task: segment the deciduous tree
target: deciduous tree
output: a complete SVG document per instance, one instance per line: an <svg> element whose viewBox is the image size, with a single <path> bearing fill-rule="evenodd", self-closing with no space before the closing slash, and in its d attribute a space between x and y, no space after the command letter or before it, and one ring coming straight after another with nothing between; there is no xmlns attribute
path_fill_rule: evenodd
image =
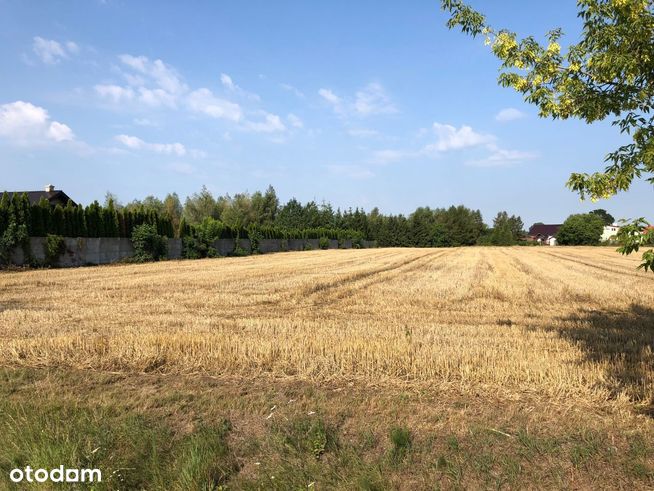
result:
<svg viewBox="0 0 654 491"><path fill-rule="evenodd" d="M578 16L583 24L580 40L563 49L560 41L563 34L560 28L548 32L546 43L541 45L533 36L521 38L509 29L495 29L487 23L485 16L459 0L441 0L442 7L451 14L447 24L449 28L459 27L463 32L473 36L482 35L501 62L499 82L502 86L510 87L523 94L525 101L538 106L540 116L558 119L577 118L589 123L611 118L620 132L630 137L631 141L609 153L604 161L608 164L603 170L592 173L572 173L567 185L583 198L587 196L594 200L610 197L629 188L634 179L644 178L654 184L654 50L654 3L650 0L578 0ZM644 263L651 268L654 264L654 253L643 255ZM622 252L632 252L623 248Z"/></svg>

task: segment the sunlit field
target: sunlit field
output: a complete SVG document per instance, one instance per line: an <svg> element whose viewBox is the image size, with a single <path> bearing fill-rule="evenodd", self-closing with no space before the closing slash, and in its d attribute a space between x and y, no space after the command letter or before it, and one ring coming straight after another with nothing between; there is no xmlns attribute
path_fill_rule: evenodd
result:
<svg viewBox="0 0 654 491"><path fill-rule="evenodd" d="M82 406L92 412L117 405L172 426L170 441L186 437L218 417L230 420L230 463L222 474L205 479L229 489L314 486L318 489L432 489L436 487L591 487L646 488L652 484L652 424L654 389L654 275L636 271L638 259L621 257L609 248L493 248L331 250L139 265L5 272L0 275L0 363L5 367L3 380L6 410L15 412L39 393L43 404ZM269 432L299 432L311 441L317 412L326 436L304 447L290 443L293 453L285 459ZM299 417L308 419L306 431L284 429ZM392 428L406 429L412 437L406 447ZM24 415L26 425L45 424L42 416ZM361 460L353 467L342 461L349 452ZM0 465L14 456L0 453ZM156 476L137 485L148 488ZM5 425L16 425L15 414Z"/></svg>

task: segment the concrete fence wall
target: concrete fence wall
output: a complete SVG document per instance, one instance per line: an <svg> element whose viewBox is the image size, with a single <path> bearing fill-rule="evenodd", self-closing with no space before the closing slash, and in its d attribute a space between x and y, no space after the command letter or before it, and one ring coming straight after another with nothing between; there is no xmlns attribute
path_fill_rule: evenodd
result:
<svg viewBox="0 0 654 491"><path fill-rule="evenodd" d="M65 251L58 259L57 265L61 267L107 264L117 262L132 256L134 252L130 238L76 238L64 237ZM310 249L319 249L319 239L262 239L259 244L259 252L266 253L288 251L300 251ZM30 237L30 244L31 254L36 261L41 263L45 261L45 237ZM231 255L234 251L236 246L236 239L219 239L212 244L221 256ZM168 242L168 259L180 259L182 255L182 240L171 238ZM23 251L20 247L13 251L11 261L13 265L22 265L26 263ZM249 239L240 239L239 247L251 254L251 243ZM339 245L338 240L330 240L329 249L337 249ZM340 248L352 248L352 241L343 241ZM375 241L364 241L363 246L367 248L376 246Z"/></svg>

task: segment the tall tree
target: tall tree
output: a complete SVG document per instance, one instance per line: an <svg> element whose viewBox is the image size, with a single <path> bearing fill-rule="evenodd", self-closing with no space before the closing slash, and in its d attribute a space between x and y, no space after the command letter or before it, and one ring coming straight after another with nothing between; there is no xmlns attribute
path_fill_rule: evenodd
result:
<svg viewBox="0 0 654 491"><path fill-rule="evenodd" d="M220 218L216 205L216 201L211 192L204 185L199 193L195 193L187 198L185 202L183 214L188 224L199 224L204 218L209 217L216 219Z"/></svg>
<svg viewBox="0 0 654 491"><path fill-rule="evenodd" d="M276 218L276 225L277 225L283 228L302 228L303 226L304 208L300 202L296 199L292 197L285 205L280 208Z"/></svg>
<svg viewBox="0 0 654 491"><path fill-rule="evenodd" d="M173 192L166 195L163 202L163 209L162 214L170 220L173 230L178 231L180 221L182 217L183 209L179 197L177 193Z"/></svg>
<svg viewBox="0 0 654 491"><path fill-rule="evenodd" d="M274 224L279 206L279 201L273 186L269 186L263 195L261 192L256 192L251 196L253 212L255 216L255 220L258 225L270 227Z"/></svg>
<svg viewBox="0 0 654 491"><path fill-rule="evenodd" d="M615 218L605 210L603 209L597 209L592 211L589 213L599 216L603 220L605 225L611 225L615 222Z"/></svg>
<svg viewBox="0 0 654 491"><path fill-rule="evenodd" d="M579 214L569 216L560 228L556 236L558 242L562 245L595 245L599 243L603 231L604 221L597 214Z"/></svg>
<svg viewBox="0 0 654 491"><path fill-rule="evenodd" d="M547 45L541 44L532 36L521 39L509 29L495 29L487 24L485 16L459 0L441 0L442 8L449 12L448 28L460 27L463 32L475 36L482 34L501 62L500 85L514 89L524 95L525 101L538 106L540 116L558 119L577 118L590 123L612 117L614 125L623 133L631 137L631 142L606 155L604 170L593 173L573 173L567 183L568 187L580 194L583 200L587 195L593 200L610 197L629 188L634 179L645 178L654 185L654 31L654 3L650 0L578 0L578 17L584 22L579 42L570 44L564 52L559 41L563 35L561 29L554 29L547 34ZM647 222L639 219L633 227L631 236L635 239L646 229ZM647 251L643 256L643 267L654 268L654 251ZM628 253L639 249L625 244L621 252Z"/></svg>

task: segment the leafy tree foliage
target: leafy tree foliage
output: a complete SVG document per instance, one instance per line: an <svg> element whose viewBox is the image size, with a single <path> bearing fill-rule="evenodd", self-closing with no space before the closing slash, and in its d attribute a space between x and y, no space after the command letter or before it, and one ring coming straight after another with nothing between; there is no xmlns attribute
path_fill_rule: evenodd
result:
<svg viewBox="0 0 654 491"><path fill-rule="evenodd" d="M558 243L562 245L598 245L604 228L604 221L596 214L578 214L569 216L559 230L556 236Z"/></svg>
<svg viewBox="0 0 654 491"><path fill-rule="evenodd" d="M641 247L654 245L654 227L643 218L639 218L632 223L621 227L618 236L622 246L617 250L623 254L629 254L633 252L638 252ZM638 268L642 269L654 271L654 250L648 250L643 255L644 262Z"/></svg>
<svg viewBox="0 0 654 491"><path fill-rule="evenodd" d="M210 217L216 219L220 219L220 211L217 205L217 203L211 192L204 185L200 192L187 197L184 206L184 217L189 224L196 224L201 222L206 217Z"/></svg>
<svg viewBox="0 0 654 491"><path fill-rule="evenodd" d="M167 239L157 233L156 225L147 223L136 226L133 230L131 240L135 251L134 258L137 262L156 261L166 256L167 252Z"/></svg>
<svg viewBox="0 0 654 491"><path fill-rule="evenodd" d="M176 232L179 228L180 222L182 218L183 210L181 202L177 193L168 193L165 198L162 205L162 215L166 218L171 222L172 228Z"/></svg>
<svg viewBox="0 0 654 491"><path fill-rule="evenodd" d="M506 210L498 213L493 222L493 228L480 239L479 243L483 245L488 245L505 246L517 244L524 236L524 225L520 216L509 216Z"/></svg>
<svg viewBox="0 0 654 491"><path fill-rule="evenodd" d="M654 117L651 113L654 106L654 4L651 0L578 0L578 17L584 22L580 42L571 44L564 52L559 41L562 36L561 28L548 32L546 45L541 44L532 36L521 39L512 31L505 29L497 30L488 25L484 16L459 0L441 0L442 7L450 14L448 28L460 27L463 32L473 36L484 35L487 43L501 62L500 84L522 93L526 101L539 107L540 116L564 119L574 117L590 123L611 117L621 133L631 136L631 142L606 155L604 170L591 174L574 172L566 184L583 198L589 196L593 201L610 197L629 188L634 179L645 177L650 183L654 183ZM642 257L647 268L653 268L654 251Z"/></svg>
<svg viewBox="0 0 654 491"><path fill-rule="evenodd" d="M591 214L595 214L601 218L604 222L605 225L611 225L615 222L615 218L605 210L603 209L597 209L590 212Z"/></svg>
<svg viewBox="0 0 654 491"><path fill-rule="evenodd" d="M335 209L328 203L311 201L304 204L294 198L281 205L274 189L270 185L265 192L244 193L214 197L204 186L199 193L190 196L183 207L177 194L171 193L162 201L152 195L121 206L114 195L108 192L104 207L95 201L86 207L71 205L52 207L46 199L30 207L27 197L14 196L11 200L6 193L0 199L0 235L6 230L11 219L17 225L25 224L26 237L53 235L80 237L132 237L134 230L144 224L152 225L159 236L183 238L183 252L186 257L203 257L215 255L214 242L218 239L249 239L254 250L263 239L319 239L338 240L342 247L346 240L361 247L363 240L375 241L377 245L387 247L445 247L473 245L477 243L512 244L521 238L523 225L520 218L501 212L495 219L493 228L489 233L479 211L460 206L445 208L420 207L409 215L383 215L377 207L368 214L361 208Z"/></svg>
<svg viewBox="0 0 654 491"><path fill-rule="evenodd" d="M60 256L64 254L66 250L64 238L59 235L47 234L46 239L43 245L44 250L45 262L48 266L53 266L57 265L59 260Z"/></svg>

